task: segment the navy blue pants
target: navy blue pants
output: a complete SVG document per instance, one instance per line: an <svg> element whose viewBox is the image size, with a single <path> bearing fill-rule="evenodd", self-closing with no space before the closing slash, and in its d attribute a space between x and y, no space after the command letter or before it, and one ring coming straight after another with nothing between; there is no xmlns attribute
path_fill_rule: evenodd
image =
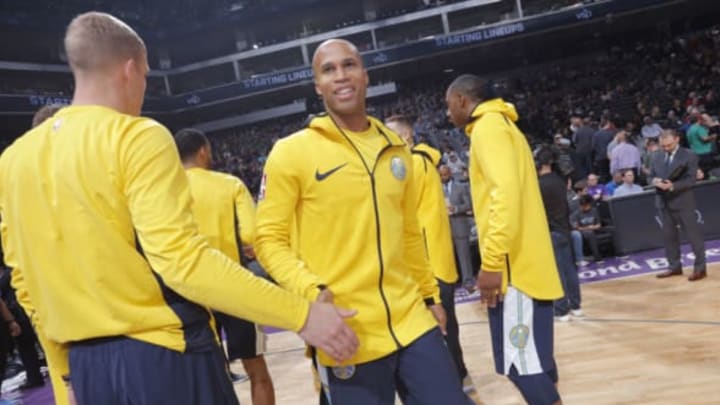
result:
<svg viewBox="0 0 720 405"><path fill-rule="evenodd" d="M327 402L331 405L394 405L396 391L405 405L435 405L439 404L470 405L475 403L463 392L461 382L452 359L446 347L439 328L434 328L409 345L384 358L355 366L335 367L320 367L321 378L327 382Z"/></svg>
<svg viewBox="0 0 720 405"><path fill-rule="evenodd" d="M446 328L447 334L444 338L449 351L452 357L461 380L465 378L468 374L466 366L464 362L463 354L459 339L459 327L455 309L455 304L454 300L455 294L455 286L444 282L438 279L437 280L440 290L442 305L445 310L447 318L447 323Z"/></svg>
<svg viewBox="0 0 720 405"><path fill-rule="evenodd" d="M581 308L581 299L580 284L577 267L574 260L570 235L557 232L551 232L553 247L559 274L563 287L565 295L554 302L555 310L555 315L560 316L566 315L572 310L576 310Z"/></svg>
<svg viewBox="0 0 720 405"><path fill-rule="evenodd" d="M557 367L554 358L554 326L553 301L533 300L532 304L533 308L533 316L531 320L534 343L534 354L538 359L542 371L537 373L521 375L513 364L507 374L510 381L514 383L521 393L528 405L552 405L561 399L556 387L558 380ZM510 337L505 335L504 326L504 314L507 309L513 312L514 308L506 308L506 300L498 303L496 307L487 309L496 370L498 374L505 374L505 341Z"/></svg>
<svg viewBox="0 0 720 405"><path fill-rule="evenodd" d="M108 339L101 339L72 345L69 354L71 382L78 405L238 405L239 403L228 375L223 355L218 345L207 351L182 353L159 346L124 337Z"/></svg>

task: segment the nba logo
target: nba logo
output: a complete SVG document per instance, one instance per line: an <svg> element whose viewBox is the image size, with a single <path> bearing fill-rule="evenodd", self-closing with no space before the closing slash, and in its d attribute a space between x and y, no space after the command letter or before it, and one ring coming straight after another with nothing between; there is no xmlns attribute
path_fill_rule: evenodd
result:
<svg viewBox="0 0 720 405"><path fill-rule="evenodd" d="M262 201L265 197L266 187L267 174L264 173L262 177L258 197L258 201Z"/></svg>

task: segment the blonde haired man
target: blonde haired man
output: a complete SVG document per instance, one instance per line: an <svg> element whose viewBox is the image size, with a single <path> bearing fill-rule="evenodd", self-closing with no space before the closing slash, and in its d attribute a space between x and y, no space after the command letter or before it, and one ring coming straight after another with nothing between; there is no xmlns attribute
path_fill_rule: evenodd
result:
<svg viewBox="0 0 720 405"><path fill-rule="evenodd" d="M237 400L225 369L223 357L211 326L208 307L257 322L296 331L311 344L321 347L339 362L351 357L357 349L357 339L341 318L352 314L328 304L316 304L257 278L215 249L200 234L192 216L190 190L171 135L161 124L140 116L148 69L145 44L129 26L109 14L91 12L77 16L67 28L65 47L76 84L72 104L18 139L0 158L0 212L5 260L13 270L13 282L19 300L34 323L46 349L51 371L70 379L78 404L237 404Z"/></svg>

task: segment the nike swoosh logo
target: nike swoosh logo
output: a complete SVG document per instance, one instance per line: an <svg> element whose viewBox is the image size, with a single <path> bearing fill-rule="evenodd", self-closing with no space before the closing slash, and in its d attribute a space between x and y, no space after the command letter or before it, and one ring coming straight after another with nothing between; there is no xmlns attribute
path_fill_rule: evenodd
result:
<svg viewBox="0 0 720 405"><path fill-rule="evenodd" d="M343 164L338 166L330 170L323 173L320 173L318 169L316 169L315 177L317 181L322 181L348 164L346 163Z"/></svg>

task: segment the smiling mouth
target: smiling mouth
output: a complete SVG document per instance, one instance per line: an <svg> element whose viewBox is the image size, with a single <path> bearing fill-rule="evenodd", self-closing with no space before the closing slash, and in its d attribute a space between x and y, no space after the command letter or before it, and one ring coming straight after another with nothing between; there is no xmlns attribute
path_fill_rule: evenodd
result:
<svg viewBox="0 0 720 405"><path fill-rule="evenodd" d="M347 101L352 99L356 93L354 88L346 87L348 88L344 88L334 91L334 94L338 100L343 101Z"/></svg>

